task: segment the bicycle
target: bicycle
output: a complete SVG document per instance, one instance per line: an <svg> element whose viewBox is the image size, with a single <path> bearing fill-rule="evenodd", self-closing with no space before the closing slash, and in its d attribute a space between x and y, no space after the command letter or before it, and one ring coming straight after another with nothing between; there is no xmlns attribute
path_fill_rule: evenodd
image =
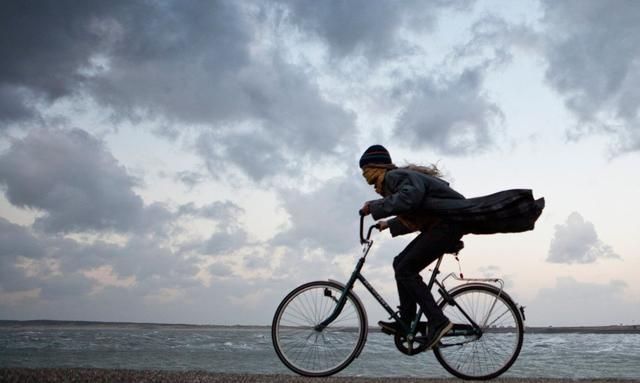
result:
<svg viewBox="0 0 640 383"><path fill-rule="evenodd" d="M379 228L377 223L369 227L366 239L363 234L364 216L360 218L360 241L363 246L363 253L346 285L334 280L309 282L294 289L280 303L275 313L272 324L272 341L278 357L289 369L303 376L316 377L330 376L342 370L358 357L365 345L368 333L368 323L366 311L360 299L352 289L358 279L395 321L399 321L399 313L393 310L361 273L368 254L373 244L370 238L373 228ZM437 278L444 254L436 262L428 284L429 291L436 285L440 296L438 305L455 325L432 350L439 363L450 373L459 378L469 380L485 380L495 378L509 369L518 357L522 346L524 329L524 308L513 301L503 289L504 282L498 278L466 278L450 273L441 282ZM420 308L411 326L403 325L405 334L395 334L394 340L397 350L408 355L415 355L428 350L425 345L427 330L418 324L423 313ZM450 278L461 283L449 290L444 284ZM449 253L457 255L464 245L461 240Z"/></svg>

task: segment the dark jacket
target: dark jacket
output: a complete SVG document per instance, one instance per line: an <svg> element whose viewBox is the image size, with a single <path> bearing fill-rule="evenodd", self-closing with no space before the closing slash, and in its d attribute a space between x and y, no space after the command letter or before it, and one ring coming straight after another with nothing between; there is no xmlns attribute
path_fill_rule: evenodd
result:
<svg viewBox="0 0 640 383"><path fill-rule="evenodd" d="M439 178L409 169L394 169L386 172L383 186L384 198L370 202L370 208L373 218L377 220L395 215L400 217L388 221L392 236L404 234L416 230L406 223L407 219L417 222L420 230L428 230L429 225L439 222L454 224L464 233L484 234L520 232L534 229L535 222L544 208L544 198L534 200L530 189L516 189L503 191L486 196L468 199L451 188L448 183Z"/></svg>

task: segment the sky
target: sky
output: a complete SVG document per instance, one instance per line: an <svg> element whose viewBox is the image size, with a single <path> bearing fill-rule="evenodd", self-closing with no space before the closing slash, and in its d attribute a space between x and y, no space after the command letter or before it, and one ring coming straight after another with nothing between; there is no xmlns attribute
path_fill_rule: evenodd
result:
<svg viewBox="0 0 640 383"><path fill-rule="evenodd" d="M297 285L313 280L347 280L362 251L358 239L358 211L364 201L378 198L362 177L357 161L368 145L381 144L388 148L396 165L437 163L454 189L470 198L512 188L529 188L547 204L533 232L465 237L459 264L466 277L501 277L510 296L526 308L528 326L640 324L640 222L640 179L640 2L628 0L468 1L299 0L189 1L0 1L0 319L50 319L209 324L269 324L280 300ZM393 307L398 303L391 262L413 236L394 237L378 232L363 273ZM373 323L387 317L362 286L355 286ZM458 272L458 264L447 256L442 273Z"/></svg>

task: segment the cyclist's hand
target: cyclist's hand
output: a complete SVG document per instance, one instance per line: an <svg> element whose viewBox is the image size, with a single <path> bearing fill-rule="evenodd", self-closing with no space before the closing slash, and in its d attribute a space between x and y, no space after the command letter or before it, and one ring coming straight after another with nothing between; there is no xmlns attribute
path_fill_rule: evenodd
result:
<svg viewBox="0 0 640 383"><path fill-rule="evenodd" d="M377 227L379 231L383 231L387 229L389 227L388 222L389 221L382 220L377 223Z"/></svg>
<svg viewBox="0 0 640 383"><path fill-rule="evenodd" d="M370 214L371 212L370 213L369 203L367 202L365 202L363 206L359 211L362 216L366 216Z"/></svg>

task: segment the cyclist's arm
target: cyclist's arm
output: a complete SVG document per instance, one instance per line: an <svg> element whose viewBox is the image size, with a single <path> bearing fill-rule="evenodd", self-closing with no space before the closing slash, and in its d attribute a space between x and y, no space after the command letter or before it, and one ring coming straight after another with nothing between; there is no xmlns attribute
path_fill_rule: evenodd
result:
<svg viewBox="0 0 640 383"><path fill-rule="evenodd" d="M426 193L425 185L415 174L388 172L385 178L385 183L392 192L392 194L382 199L375 200L369 202L369 208L373 218L377 220L391 216L405 213L419 209Z"/></svg>
<svg viewBox="0 0 640 383"><path fill-rule="evenodd" d="M404 224L403 224L401 220L396 217L386 221L392 237L394 237L407 234L414 232L414 230L408 227Z"/></svg>

